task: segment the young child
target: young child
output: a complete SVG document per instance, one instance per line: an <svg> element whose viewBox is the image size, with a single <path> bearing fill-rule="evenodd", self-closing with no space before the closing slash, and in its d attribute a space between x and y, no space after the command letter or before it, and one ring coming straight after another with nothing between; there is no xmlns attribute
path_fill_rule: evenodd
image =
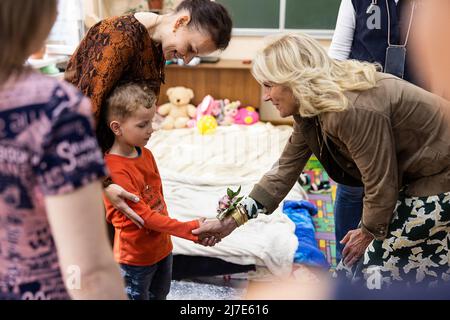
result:
<svg viewBox="0 0 450 320"><path fill-rule="evenodd" d="M170 234L197 242L199 238L190 232L201 224L198 220L183 222L178 221L169 217L164 199L161 180L155 160L151 152L145 147L153 131L152 122L156 109L155 103L156 99L155 94L142 85L134 84L126 84L116 88L107 100L107 121L109 127L115 135L115 140L112 147L105 155L105 160L112 179L126 190L139 196L141 200L137 203L128 202L130 206L144 221L144 228L140 228L124 215L112 206L108 199L104 197L107 219L115 227L114 246L114 256L119 264L126 283L126 288L129 298L135 300L164 300L169 292L172 273L172 245Z"/></svg>

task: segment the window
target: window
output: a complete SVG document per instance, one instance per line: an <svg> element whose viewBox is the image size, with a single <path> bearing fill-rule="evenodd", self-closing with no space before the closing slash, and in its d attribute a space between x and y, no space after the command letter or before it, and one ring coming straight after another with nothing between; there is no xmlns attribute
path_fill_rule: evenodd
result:
<svg viewBox="0 0 450 320"><path fill-rule="evenodd" d="M81 0L58 0L58 17L48 39L47 43L63 46L72 47L77 47L79 43L84 35L84 31L83 10Z"/></svg>
<svg viewBox="0 0 450 320"><path fill-rule="evenodd" d="M235 25L234 32L235 35L265 35L282 31L300 30L318 38L331 38L334 30L340 3L338 0L215 0L229 9Z"/></svg>

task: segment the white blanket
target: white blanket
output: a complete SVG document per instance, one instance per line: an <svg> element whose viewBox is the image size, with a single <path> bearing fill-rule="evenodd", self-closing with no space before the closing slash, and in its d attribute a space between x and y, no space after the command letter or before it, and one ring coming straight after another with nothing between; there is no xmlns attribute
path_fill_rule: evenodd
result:
<svg viewBox="0 0 450 320"><path fill-rule="evenodd" d="M226 193L226 188L231 187L235 190L242 185L242 194L248 194L254 185L278 158L292 131L290 126L275 126L260 123L252 126L242 126L218 127L214 134L202 136L194 129L180 129L168 131L161 130L154 133L147 146L154 154L162 177L165 199L171 216L181 221L195 219L200 217L215 218L218 199ZM259 217L240 227L214 247L206 247L173 236L174 254L216 257L236 264L253 264L266 267L275 275L284 275L290 272L298 241L294 233L295 225L281 212L281 206L272 215ZM306 195L297 183L287 198L295 200L305 199Z"/></svg>

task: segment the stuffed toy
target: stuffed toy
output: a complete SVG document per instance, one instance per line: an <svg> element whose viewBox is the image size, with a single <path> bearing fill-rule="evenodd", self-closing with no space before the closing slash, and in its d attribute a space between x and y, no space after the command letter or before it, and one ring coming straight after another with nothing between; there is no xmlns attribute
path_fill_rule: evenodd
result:
<svg viewBox="0 0 450 320"><path fill-rule="evenodd" d="M221 107L220 102L219 100L215 100L211 95L207 95L197 107L195 118L188 123L188 127L195 127L200 119L201 118L205 116L211 116L216 117L220 115L221 111Z"/></svg>
<svg viewBox="0 0 450 320"><path fill-rule="evenodd" d="M228 102L223 108L223 117L219 123L221 124L219 125L231 125L235 123L235 118L238 112L238 109L240 105L240 101L231 102L227 101Z"/></svg>
<svg viewBox="0 0 450 320"><path fill-rule="evenodd" d="M215 131L217 127L217 123L216 118L211 115L205 115L200 118L197 122L197 126L199 133L203 135L208 134L213 134Z"/></svg>
<svg viewBox="0 0 450 320"><path fill-rule="evenodd" d="M251 107L245 107L243 108L239 108L235 117L235 123L238 124L247 125L251 125L259 121L259 115L255 108Z"/></svg>
<svg viewBox="0 0 450 320"><path fill-rule="evenodd" d="M186 127L189 121L192 117L196 116L197 112L197 108L193 105L189 103L194 96L193 92L191 89L179 86L180 87L173 87L168 89L166 93L169 98L169 103L164 104L159 107L158 112L161 115L166 117L162 123L160 128L168 130L175 128L182 128Z"/></svg>

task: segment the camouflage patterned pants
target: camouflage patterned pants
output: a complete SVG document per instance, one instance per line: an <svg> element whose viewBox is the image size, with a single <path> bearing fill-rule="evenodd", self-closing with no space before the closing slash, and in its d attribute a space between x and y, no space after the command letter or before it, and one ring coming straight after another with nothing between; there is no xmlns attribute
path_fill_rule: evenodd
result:
<svg viewBox="0 0 450 320"><path fill-rule="evenodd" d="M362 259L351 268L346 268L341 262L335 271L338 278L346 277L354 283L369 286L370 289L374 289L378 286L385 288L394 283L401 283L409 285L420 283L433 286L450 280L450 191L439 195L427 197L407 197L400 195L386 239L382 241L374 240L368 247Z"/></svg>

